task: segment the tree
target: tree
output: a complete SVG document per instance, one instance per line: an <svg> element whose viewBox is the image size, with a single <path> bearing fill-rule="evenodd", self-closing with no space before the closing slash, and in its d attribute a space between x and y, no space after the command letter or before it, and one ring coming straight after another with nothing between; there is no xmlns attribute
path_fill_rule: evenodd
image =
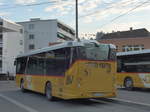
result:
<svg viewBox="0 0 150 112"><path fill-rule="evenodd" d="M99 41L102 37L104 34L102 31L101 32L97 32L96 36L96 40Z"/></svg>

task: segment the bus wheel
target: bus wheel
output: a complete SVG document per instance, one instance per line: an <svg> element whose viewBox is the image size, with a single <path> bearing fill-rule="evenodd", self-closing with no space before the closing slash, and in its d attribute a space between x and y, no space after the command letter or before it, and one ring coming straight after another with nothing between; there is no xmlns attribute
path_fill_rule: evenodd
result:
<svg viewBox="0 0 150 112"><path fill-rule="evenodd" d="M124 82L124 85L127 90L133 90L133 80L130 78L126 78Z"/></svg>
<svg viewBox="0 0 150 112"><path fill-rule="evenodd" d="M47 98L49 101L53 101L54 99L53 95L52 97L52 92L51 83L47 83L45 89L45 94Z"/></svg>
<svg viewBox="0 0 150 112"><path fill-rule="evenodd" d="M24 82L23 78L20 82L20 88L22 92L23 92L27 91L24 89Z"/></svg>

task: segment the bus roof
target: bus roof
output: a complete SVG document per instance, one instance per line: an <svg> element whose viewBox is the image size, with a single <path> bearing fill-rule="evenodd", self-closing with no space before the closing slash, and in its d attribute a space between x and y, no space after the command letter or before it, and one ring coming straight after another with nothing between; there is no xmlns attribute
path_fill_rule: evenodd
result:
<svg viewBox="0 0 150 112"><path fill-rule="evenodd" d="M149 54L150 53L150 49L144 49L146 50L135 51L123 52L119 52L118 51L117 56L127 56L134 55L145 54Z"/></svg>
<svg viewBox="0 0 150 112"><path fill-rule="evenodd" d="M49 51L58 49L67 47L80 46L84 46L84 43L94 43L98 44L100 43L94 40L85 40L83 41L79 41L81 42L75 41L71 41L65 42L58 44L54 45L39 49L35 50L25 54L19 55L18 54L17 58L29 56L36 54L37 54Z"/></svg>

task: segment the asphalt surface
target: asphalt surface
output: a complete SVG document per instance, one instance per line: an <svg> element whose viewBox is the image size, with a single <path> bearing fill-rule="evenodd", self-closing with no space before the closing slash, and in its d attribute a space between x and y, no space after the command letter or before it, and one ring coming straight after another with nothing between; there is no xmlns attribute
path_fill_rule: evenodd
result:
<svg viewBox="0 0 150 112"><path fill-rule="evenodd" d="M127 112L135 112L133 111L140 112L150 112L150 106L138 105L130 103L123 103L116 101L116 99L110 100L92 100L94 99L88 100L60 100L51 102L46 99L45 96L37 93L31 92L22 93L17 87L16 89L15 83L11 81L10 82L2 81L0 83L0 112ZM123 89L119 89L118 91L118 95L117 99L118 99L122 99L136 102L140 102L148 104L150 104L150 91L148 90L143 90L127 91Z"/></svg>
<svg viewBox="0 0 150 112"><path fill-rule="evenodd" d="M135 102L139 102L143 103L150 104L150 89L143 89L137 88L132 91L128 91L124 89L119 89L118 92L118 96L116 96L120 99L130 100Z"/></svg>

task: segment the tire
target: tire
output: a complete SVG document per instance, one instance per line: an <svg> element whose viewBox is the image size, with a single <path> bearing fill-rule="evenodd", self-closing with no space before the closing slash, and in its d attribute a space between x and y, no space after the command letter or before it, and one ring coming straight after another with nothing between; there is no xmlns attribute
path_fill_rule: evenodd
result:
<svg viewBox="0 0 150 112"><path fill-rule="evenodd" d="M124 82L124 85L126 89L131 91L132 89L133 91L133 82L132 78L126 78Z"/></svg>
<svg viewBox="0 0 150 112"><path fill-rule="evenodd" d="M54 101L54 97L52 95L52 90L51 83L47 83L45 87L45 92L46 98L50 101Z"/></svg>
<svg viewBox="0 0 150 112"><path fill-rule="evenodd" d="M26 92L26 89L24 87L24 82L23 78L20 82L20 88L22 92Z"/></svg>

